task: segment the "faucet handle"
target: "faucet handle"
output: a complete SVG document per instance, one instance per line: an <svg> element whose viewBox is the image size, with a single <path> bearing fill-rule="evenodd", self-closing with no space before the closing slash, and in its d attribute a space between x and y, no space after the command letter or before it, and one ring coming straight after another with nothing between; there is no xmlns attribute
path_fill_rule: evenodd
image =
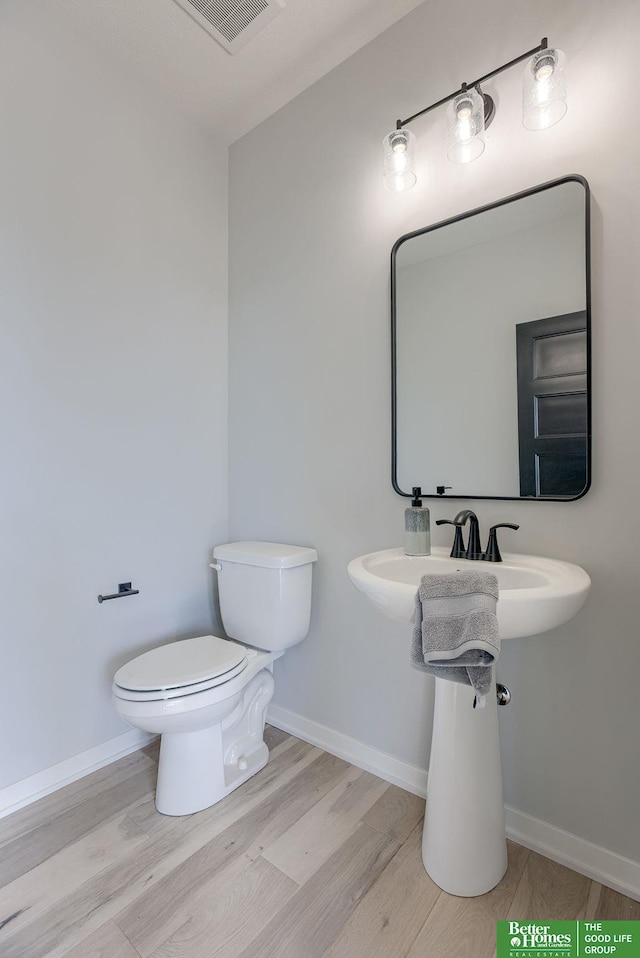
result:
<svg viewBox="0 0 640 958"><path fill-rule="evenodd" d="M455 530L452 548L450 553L450 557L455 558L464 558L466 554L462 534L462 523L446 519L436 520L436 525L448 524L453 525Z"/></svg>
<svg viewBox="0 0 640 958"><path fill-rule="evenodd" d="M482 558L486 561L495 562L501 562L502 559L497 540L497 529L502 528L509 528L515 530L519 530L519 525L511 523L500 523L491 527L489 533L489 537L486 551Z"/></svg>

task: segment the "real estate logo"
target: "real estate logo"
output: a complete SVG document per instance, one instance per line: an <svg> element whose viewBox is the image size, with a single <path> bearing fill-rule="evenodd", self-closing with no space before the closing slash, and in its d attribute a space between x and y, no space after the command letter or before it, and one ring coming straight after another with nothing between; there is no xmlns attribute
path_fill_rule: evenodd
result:
<svg viewBox="0 0 640 958"><path fill-rule="evenodd" d="M640 958L640 921L607 921L597 922L577 921L537 922L513 920L497 922L497 945L496 958L583 958L606 955L616 958Z"/></svg>

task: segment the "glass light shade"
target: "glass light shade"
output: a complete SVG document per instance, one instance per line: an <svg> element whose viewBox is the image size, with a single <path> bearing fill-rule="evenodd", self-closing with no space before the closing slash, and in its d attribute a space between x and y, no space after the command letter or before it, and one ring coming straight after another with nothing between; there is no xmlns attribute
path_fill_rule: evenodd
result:
<svg viewBox="0 0 640 958"><path fill-rule="evenodd" d="M383 141L383 172L385 188L393 192L399 192L409 189L414 186L417 180L414 170L415 136L411 131L404 129L392 131Z"/></svg>
<svg viewBox="0 0 640 958"><path fill-rule="evenodd" d="M478 158L485 150L484 133L485 129L484 104L483 98L474 88L458 94L452 101L448 108L447 115L447 141L448 145L447 154L450 161L458 163L468 163Z"/></svg>
<svg viewBox="0 0 640 958"><path fill-rule="evenodd" d="M567 96L564 69L565 54L561 51L548 49L537 52L526 65L523 83L523 124L525 128L533 131L549 128L561 120L567 111Z"/></svg>

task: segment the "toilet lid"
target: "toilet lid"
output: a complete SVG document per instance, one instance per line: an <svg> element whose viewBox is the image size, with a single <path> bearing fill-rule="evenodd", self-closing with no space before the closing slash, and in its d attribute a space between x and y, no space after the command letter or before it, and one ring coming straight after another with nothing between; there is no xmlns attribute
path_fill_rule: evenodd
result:
<svg viewBox="0 0 640 958"><path fill-rule="evenodd" d="M184 699L185 697L209 690L229 683L231 679L245 670L247 663L246 659L237 666L220 676L192 684L170 689L156 689L144 691L136 691L123 688L114 682L113 687L114 696L127 701L149 702L154 701L166 701L176 698Z"/></svg>
<svg viewBox="0 0 640 958"><path fill-rule="evenodd" d="M151 650L135 658L118 670L114 678L115 684L124 689L141 692L180 689L198 684L207 683L211 680L223 676L233 670L233 675L241 671L245 664L247 649L238 643L210 635L173 642Z"/></svg>

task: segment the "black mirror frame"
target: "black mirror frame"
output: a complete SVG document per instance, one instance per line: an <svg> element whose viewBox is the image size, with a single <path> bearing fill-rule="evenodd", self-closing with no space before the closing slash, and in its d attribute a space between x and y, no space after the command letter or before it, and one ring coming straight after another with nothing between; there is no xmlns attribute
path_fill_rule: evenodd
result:
<svg viewBox="0 0 640 958"><path fill-rule="evenodd" d="M567 182L577 182L583 186L585 193L585 288L587 368L586 374L587 394L586 462L586 483L579 495L565 498L543 497L453 495L426 493L421 498L438 499L459 499L502 500L536 502L571 502L582 498L590 489L592 478L592 383L591 326L591 286L590 189L586 178L579 174L568 174L486 205L403 235L394 243L391 253L391 353L392 450L392 485L395 492L402 497L412 497L412 493L401 490L397 481L397 368L396 281L396 261L398 250L403 243L410 239L547 190Z"/></svg>

